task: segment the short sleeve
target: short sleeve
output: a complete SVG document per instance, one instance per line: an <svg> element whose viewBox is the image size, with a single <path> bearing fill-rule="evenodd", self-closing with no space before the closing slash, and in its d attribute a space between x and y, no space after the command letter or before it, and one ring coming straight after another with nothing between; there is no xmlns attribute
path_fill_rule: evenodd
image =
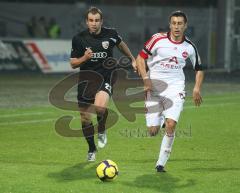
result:
<svg viewBox="0 0 240 193"><path fill-rule="evenodd" d="M79 38L76 36L74 36L72 40L72 45L71 54L71 58L78 58L84 55L84 49Z"/></svg>
<svg viewBox="0 0 240 193"><path fill-rule="evenodd" d="M191 55L189 57L193 66L194 70L197 71L201 71L203 70L203 66L201 64L201 60L198 52L195 46L193 44L192 47L193 45L193 50Z"/></svg>
<svg viewBox="0 0 240 193"><path fill-rule="evenodd" d="M122 38L115 29L114 31L114 39L116 39L116 45L119 45L121 43L122 39Z"/></svg>
<svg viewBox="0 0 240 193"><path fill-rule="evenodd" d="M144 45L144 48L141 50L139 54L142 58L147 59L148 59L149 56L152 56L153 53L156 47L157 46L155 46L158 41L164 38L160 36L162 35L160 33L156 33L158 34L154 34Z"/></svg>

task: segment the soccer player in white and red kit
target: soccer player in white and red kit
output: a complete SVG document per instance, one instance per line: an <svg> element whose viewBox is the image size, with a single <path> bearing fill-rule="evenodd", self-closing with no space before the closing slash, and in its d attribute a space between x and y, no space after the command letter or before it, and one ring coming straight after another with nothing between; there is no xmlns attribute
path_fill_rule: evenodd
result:
<svg viewBox="0 0 240 193"><path fill-rule="evenodd" d="M165 125L166 132L162 140L159 156L156 166L157 172L165 172L164 167L170 155L175 135L175 128L182 110L185 98L185 78L183 69L186 64L186 61L189 57L196 73L195 84L193 91L193 99L196 106L200 106L202 102L202 98L200 94L200 91L204 75L202 69L201 61L196 47L184 34L187 27L187 16L181 11L176 11L171 14L169 18L169 23L170 31L167 33L159 33L155 34L145 43L144 47L140 52L137 58L137 68L143 80L146 93L146 99L145 103L146 109L146 122L150 135L156 135L161 127ZM146 63L149 70L146 72Z"/></svg>

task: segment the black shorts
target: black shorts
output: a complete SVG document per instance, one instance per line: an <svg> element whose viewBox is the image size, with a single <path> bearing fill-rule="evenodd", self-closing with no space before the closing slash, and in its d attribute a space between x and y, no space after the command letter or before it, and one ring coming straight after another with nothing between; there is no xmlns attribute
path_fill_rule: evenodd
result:
<svg viewBox="0 0 240 193"><path fill-rule="evenodd" d="M78 96L77 94L78 103L79 107L86 107L94 103L96 94L100 91L105 91L111 97L113 92L112 88L113 86L113 82L110 77L96 76L90 74L86 75L85 73L85 76L81 76L79 77L78 90Z"/></svg>

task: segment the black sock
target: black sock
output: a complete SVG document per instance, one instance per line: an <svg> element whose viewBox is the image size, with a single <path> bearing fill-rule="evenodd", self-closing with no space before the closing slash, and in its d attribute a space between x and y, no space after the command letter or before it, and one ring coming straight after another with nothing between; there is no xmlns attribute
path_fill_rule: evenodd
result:
<svg viewBox="0 0 240 193"><path fill-rule="evenodd" d="M108 110L107 109L103 112L105 113L99 113L97 114L98 128L98 133L103 133L105 130L105 126L108 114Z"/></svg>
<svg viewBox="0 0 240 193"><path fill-rule="evenodd" d="M93 127L92 123L88 124L84 123L82 123L82 130L84 135L89 147L89 151L87 152L92 152L96 151L96 147L94 141L94 125Z"/></svg>

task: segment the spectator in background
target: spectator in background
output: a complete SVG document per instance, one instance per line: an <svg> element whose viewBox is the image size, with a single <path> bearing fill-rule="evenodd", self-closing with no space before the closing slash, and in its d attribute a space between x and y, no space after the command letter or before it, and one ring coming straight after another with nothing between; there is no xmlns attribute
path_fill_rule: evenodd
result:
<svg viewBox="0 0 240 193"><path fill-rule="evenodd" d="M61 34L61 29L59 25L57 23L55 18L51 18L49 23L48 32L48 37L54 39L59 38Z"/></svg>
<svg viewBox="0 0 240 193"><path fill-rule="evenodd" d="M30 20L26 23L26 26L29 38L30 37L35 37L35 30L37 22L36 16L32 16Z"/></svg>
<svg viewBox="0 0 240 193"><path fill-rule="evenodd" d="M43 16L42 16L37 20L36 24L36 28L35 26L34 31L35 37L40 38L47 38L48 36L47 30L48 28L46 20L47 19Z"/></svg>

